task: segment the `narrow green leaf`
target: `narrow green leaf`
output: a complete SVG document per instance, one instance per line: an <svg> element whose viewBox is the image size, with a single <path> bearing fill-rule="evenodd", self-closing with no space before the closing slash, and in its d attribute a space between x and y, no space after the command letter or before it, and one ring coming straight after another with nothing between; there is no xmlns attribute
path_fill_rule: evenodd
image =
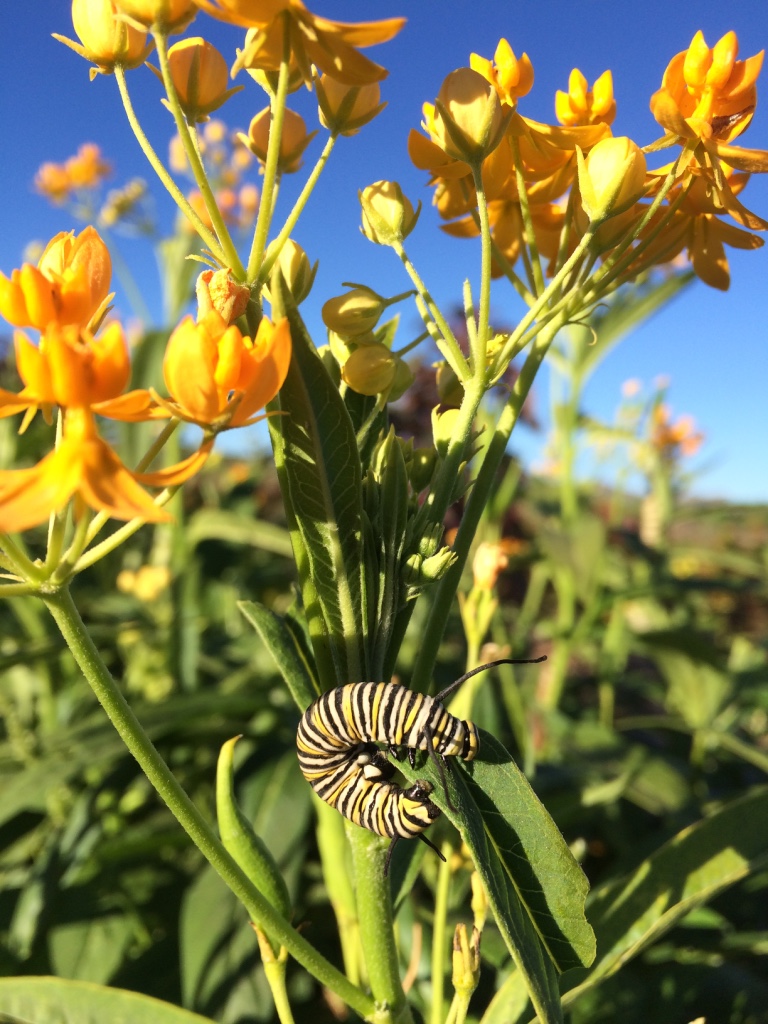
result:
<svg viewBox="0 0 768 1024"><path fill-rule="evenodd" d="M407 779L428 778L435 788L432 798L455 824L473 855L498 926L517 967L522 973L532 1001L541 1021L561 1021L560 1000L557 971L592 962L594 955L594 935L583 913L588 884L555 824L508 753L490 734L481 731L481 750L479 758L451 772L449 783L457 814L446 807L438 774L430 763L414 771L404 764L398 766Z"/></svg>
<svg viewBox="0 0 768 1024"><path fill-rule="evenodd" d="M311 578L319 607L306 609L314 645L327 646L333 662L335 679L323 678L324 687L364 678L364 630L360 576L362 553L362 498L360 464L353 424L336 387L328 376L297 311L291 308L286 311L291 325L293 352L289 373L279 395L280 410L286 415L271 417L269 423L282 484L288 490L288 500L301 541L306 564L296 558L303 585L305 576ZM322 630L317 625L318 612L322 619ZM319 657L320 668L328 669Z"/></svg>
<svg viewBox="0 0 768 1024"><path fill-rule="evenodd" d="M248 518L244 515L222 509L204 508L194 513L189 519L186 525L186 536L189 546L193 547L203 541L212 539L240 546L247 545L276 554L290 558L292 554L290 534L285 528L265 520Z"/></svg>
<svg viewBox="0 0 768 1024"><path fill-rule="evenodd" d="M282 617L257 602L240 602L238 606L247 620L251 623L272 656L299 709L303 712L320 692L311 667L307 661L305 652Z"/></svg>
<svg viewBox="0 0 768 1024"><path fill-rule="evenodd" d="M92 983L48 977L33 977L0 979L0 1014L9 1021L32 1024L92 1024L96 1021L112 1024L215 1024L210 1019L157 999L134 992L110 988Z"/></svg>
<svg viewBox="0 0 768 1024"><path fill-rule="evenodd" d="M609 976L667 931L689 912L768 863L768 835L765 824L768 819L768 787L759 787L746 795L727 804L712 815L681 831L629 875L596 889L589 903L589 915L597 934L599 957L588 977L565 997L568 1004Z"/></svg>
<svg viewBox="0 0 768 1024"><path fill-rule="evenodd" d="M290 919L291 913L290 899L285 882L272 855L261 838L255 832L237 804L234 791L234 749L239 737L235 737L222 746L218 761L216 783L216 802L217 820L222 843L250 879L265 897L286 919ZM273 945L275 955L279 954L279 944Z"/></svg>

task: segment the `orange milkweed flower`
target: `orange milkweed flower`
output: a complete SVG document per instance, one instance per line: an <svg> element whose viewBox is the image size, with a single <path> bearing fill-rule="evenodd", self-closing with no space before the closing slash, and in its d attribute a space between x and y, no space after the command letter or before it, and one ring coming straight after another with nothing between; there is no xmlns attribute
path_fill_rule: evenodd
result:
<svg viewBox="0 0 768 1024"><path fill-rule="evenodd" d="M359 129L375 118L385 107L387 103L380 102L380 88L377 82L356 86L349 86L342 83L328 75L324 75L315 81L319 108L319 119L322 125L334 133L349 136L357 134Z"/></svg>
<svg viewBox="0 0 768 1024"><path fill-rule="evenodd" d="M235 325L228 326L218 312L211 310L196 324L191 316L184 319L171 335L166 350L163 372L170 399L158 399L159 403L172 415L215 431L250 425L259 418L255 414L277 394L287 375L291 356L291 337L287 319L283 318L273 325L266 316L261 321L254 339L244 337Z"/></svg>
<svg viewBox="0 0 768 1024"><path fill-rule="evenodd" d="M692 416L688 415L680 416L673 424L671 416L671 410L667 404L660 402L653 408L651 416L651 444L665 459L674 459L677 455L692 456L697 452L704 439L704 433L695 431L695 422Z"/></svg>
<svg viewBox="0 0 768 1024"><path fill-rule="evenodd" d="M346 23L323 18L311 13L300 0L195 0L197 6L218 19L254 30L250 33L236 66L274 72L278 70L282 59L284 31L289 35L292 70L297 68L308 87L312 80L311 65L315 65L323 72L348 85L360 85L383 79L388 72L358 52L358 48L363 48L391 40L406 23L403 17L370 22Z"/></svg>
<svg viewBox="0 0 768 1024"><path fill-rule="evenodd" d="M155 26L167 32L180 32L196 17L197 7L194 0L115 0L117 7L132 20L149 29Z"/></svg>
<svg viewBox="0 0 768 1024"><path fill-rule="evenodd" d="M64 205L74 187L66 166L53 162L45 162L39 168L35 176L34 183L36 191L45 196L56 205Z"/></svg>
<svg viewBox="0 0 768 1024"><path fill-rule="evenodd" d="M0 314L13 325L19 327L34 327L43 331L50 323L87 325L107 299L111 277L111 261L107 247L94 228L88 225L76 238L73 231L59 233L47 245L36 268L28 263L13 272L10 280L0 273Z"/></svg>
<svg viewBox="0 0 768 1024"><path fill-rule="evenodd" d="M64 165L74 189L81 189L94 188L101 184L102 180L111 173L112 167L110 163L102 158L100 147L93 143L83 143L75 155L67 159Z"/></svg>
<svg viewBox="0 0 768 1024"><path fill-rule="evenodd" d="M87 408L68 410L64 422L63 436L59 446L34 467L0 472L0 532L11 533L24 531L47 520L51 513L60 511L75 496L77 513L87 506L123 520L138 518L157 522L170 520L171 516L154 502L138 481L137 477L126 468L112 449L98 434L93 416Z"/></svg>
<svg viewBox="0 0 768 1024"><path fill-rule="evenodd" d="M745 61L737 61L738 41L735 32L728 32L710 50L700 30L694 37L688 49L679 53L671 60L664 73L661 88L651 99L651 111L658 122L671 134L689 138L697 137L706 142L711 140L728 143L746 130L753 117L756 101L756 81L762 66L764 50Z"/></svg>
<svg viewBox="0 0 768 1024"><path fill-rule="evenodd" d="M131 374L127 346L121 326L115 322L107 325L98 338L73 325L51 324L36 347L21 331L14 335L17 370L25 387L17 394L0 390L0 418L26 410L27 416L21 430L37 410L41 409L50 423L52 408L87 408L111 418L138 421L165 416L164 412L155 409L148 392L139 390L122 394Z"/></svg>

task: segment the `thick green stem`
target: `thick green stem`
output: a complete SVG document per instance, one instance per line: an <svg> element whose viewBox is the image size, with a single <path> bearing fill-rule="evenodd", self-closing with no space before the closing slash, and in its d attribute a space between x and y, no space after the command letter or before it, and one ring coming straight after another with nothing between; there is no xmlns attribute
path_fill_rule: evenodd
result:
<svg viewBox="0 0 768 1024"><path fill-rule="evenodd" d="M334 992L362 1017L371 1019L375 1011L373 1000L353 985L328 961L315 950L271 905L247 877L222 845L210 823L206 820L179 784L152 743L109 673L81 619L67 589L43 597L77 663L122 739L164 802L209 863L244 906L255 924L282 946L315 977Z"/></svg>
<svg viewBox="0 0 768 1024"><path fill-rule="evenodd" d="M431 1012L429 1020L430 1024L442 1024L446 967L448 946L447 925L448 899L452 874L450 859L452 852L450 844L444 843L441 851L446 859L440 863L435 896L431 966L432 976L432 999Z"/></svg>
<svg viewBox="0 0 768 1024"><path fill-rule="evenodd" d="M411 1024L412 1019L400 979L398 955L394 939L393 914L389 883L384 874L386 847L379 836L350 823L346 828L352 851L361 943L373 997L378 1008L388 1008L392 1024Z"/></svg>
<svg viewBox="0 0 768 1024"><path fill-rule="evenodd" d="M555 335L564 321L564 314L562 319L558 318L537 337L498 420L496 428L469 496L453 547L457 560L437 586L412 675L412 688L425 689L431 676L444 631L476 530L485 509L510 437L540 366Z"/></svg>

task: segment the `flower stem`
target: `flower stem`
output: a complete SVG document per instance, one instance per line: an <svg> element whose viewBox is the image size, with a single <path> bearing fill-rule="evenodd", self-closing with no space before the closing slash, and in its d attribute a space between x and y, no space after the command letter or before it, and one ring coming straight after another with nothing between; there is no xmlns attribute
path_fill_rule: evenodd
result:
<svg viewBox="0 0 768 1024"><path fill-rule="evenodd" d="M200 237L211 252L222 264L226 262L222 249L214 233L208 229L171 177L149 142L139 122L132 105L125 80L125 70L119 65L115 65L115 76L127 117L136 138L147 159L163 185L195 229Z"/></svg>
<svg viewBox="0 0 768 1024"><path fill-rule="evenodd" d="M259 277L274 206L274 194L277 178L283 126L290 75L290 41L288 15L286 11L282 17L283 33L283 52L279 73L277 90L271 101L271 119L262 193L246 275L246 282L254 282Z"/></svg>
<svg viewBox="0 0 768 1024"><path fill-rule="evenodd" d="M450 861L453 851L450 843L443 843L441 851L446 859L440 862L435 895L431 965L432 983L432 998L430 1024L442 1024L447 951L448 947L446 932L447 924L448 898L452 873Z"/></svg>
<svg viewBox="0 0 768 1024"><path fill-rule="evenodd" d="M278 258L285 243L289 238L330 156L336 141L337 136L331 136L327 141L325 146L281 230L277 237L270 247L270 256L263 261L259 270L256 285L257 290L267 281L271 270Z"/></svg>
<svg viewBox="0 0 768 1024"><path fill-rule="evenodd" d="M377 1005L386 1005L390 1011L393 1024L411 1024L412 1018L400 980L397 950L394 939L392 903L388 880L384 874L386 847L379 836L349 823L347 827L347 836L351 844L361 941L372 994Z"/></svg>
<svg viewBox="0 0 768 1024"><path fill-rule="evenodd" d="M108 671L82 621L67 588L44 596L44 600L74 658L119 734L157 792L208 862L245 907L254 923L275 941L286 947L289 953L323 984L327 986L362 1017L371 1017L376 1009L373 1000L354 986L297 932L268 902L229 855L212 828L182 788L150 740Z"/></svg>

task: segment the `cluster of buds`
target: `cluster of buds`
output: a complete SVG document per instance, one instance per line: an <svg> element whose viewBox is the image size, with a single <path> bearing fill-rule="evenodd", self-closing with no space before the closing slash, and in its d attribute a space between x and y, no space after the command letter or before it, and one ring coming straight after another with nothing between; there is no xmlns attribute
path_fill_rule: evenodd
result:
<svg viewBox="0 0 768 1024"><path fill-rule="evenodd" d="M738 198L751 172L768 170L768 154L731 145L752 121L762 54L738 62L736 34L728 33L711 50L698 32L688 49L671 60L660 89L651 99L651 110L666 134L645 152L629 138L612 136L611 127L616 111L611 72L603 73L591 88L579 69L572 70L567 91L558 91L554 106L559 125L543 124L520 115L518 101L533 87L533 69L525 53L518 61L505 39L500 42L493 61L472 55L469 66L446 77L435 104L424 104L424 135L412 130L408 150L416 166L429 172L436 206L447 233L464 238L479 234L475 182L481 174L495 250L494 276L509 272L531 240L553 275L588 231L592 253L607 258L615 251L622 255L618 284L686 252L698 277L716 288L728 288L729 276L723 244L752 249L763 243L753 232L767 229L768 223L744 208ZM676 145L684 147L675 163L650 171L646 163L646 153ZM533 241L526 237L525 221L533 228ZM741 227L722 221L727 214Z"/></svg>
<svg viewBox="0 0 768 1024"><path fill-rule="evenodd" d="M341 377L344 383L359 394L371 396L382 394L393 400L401 396L413 381L413 374L408 365L391 347L393 332L391 322L377 329L382 314L392 300L387 300L366 286L358 285L345 293L328 300L322 308L322 318L328 330L329 348L341 368Z"/></svg>

